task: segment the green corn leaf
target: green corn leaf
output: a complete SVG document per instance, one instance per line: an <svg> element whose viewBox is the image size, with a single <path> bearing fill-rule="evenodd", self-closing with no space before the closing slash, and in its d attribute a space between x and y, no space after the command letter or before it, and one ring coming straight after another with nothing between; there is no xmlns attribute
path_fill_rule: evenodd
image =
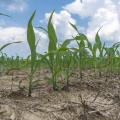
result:
<svg viewBox="0 0 120 120"><path fill-rule="evenodd" d="M60 65L62 62L62 58L61 60L62 54L65 52L61 51L57 51L56 56L56 64L60 66L57 67L57 69L61 67Z"/></svg>
<svg viewBox="0 0 120 120"><path fill-rule="evenodd" d="M36 43L36 49L38 45L40 40L39 39Z"/></svg>
<svg viewBox="0 0 120 120"><path fill-rule="evenodd" d="M79 51L79 49L77 48L70 48L74 51Z"/></svg>
<svg viewBox="0 0 120 120"><path fill-rule="evenodd" d="M91 52L93 50L92 45L87 39L88 48L90 49Z"/></svg>
<svg viewBox="0 0 120 120"><path fill-rule="evenodd" d="M3 13L0 13L0 16L12 17L8 15Z"/></svg>
<svg viewBox="0 0 120 120"><path fill-rule="evenodd" d="M49 52L57 49L57 38L55 30L52 23L52 19L54 12L55 11L53 11L50 16L48 24L48 32L49 42L49 46L48 50Z"/></svg>
<svg viewBox="0 0 120 120"><path fill-rule="evenodd" d="M105 42L102 47L102 51L104 51L105 47Z"/></svg>
<svg viewBox="0 0 120 120"><path fill-rule="evenodd" d="M119 57L120 57L120 51L117 50L116 52Z"/></svg>
<svg viewBox="0 0 120 120"><path fill-rule="evenodd" d="M31 69L32 67L31 71L33 71L33 68L35 64L36 58L36 48L35 39L35 35L32 23L34 17L36 12L34 12L30 18L29 23L28 21L27 34L27 40L30 48L31 54Z"/></svg>
<svg viewBox="0 0 120 120"><path fill-rule="evenodd" d="M61 48L65 48L74 40L72 39L68 39L66 40L62 43Z"/></svg>
<svg viewBox="0 0 120 120"><path fill-rule="evenodd" d="M39 27L35 27L42 30L46 32L47 34L48 32L48 30L41 26Z"/></svg>
<svg viewBox="0 0 120 120"><path fill-rule="evenodd" d="M46 57L50 56L51 53L47 54L49 53L45 54L42 58L41 61L45 60L48 65L51 70L52 68L51 61Z"/></svg>
<svg viewBox="0 0 120 120"><path fill-rule="evenodd" d="M69 67L71 63L72 59L72 52L70 51L66 52L65 51L64 62L66 62L66 65L69 65L66 67Z"/></svg>
<svg viewBox="0 0 120 120"><path fill-rule="evenodd" d="M77 28L74 24L70 23L71 26L76 30L78 34L81 34Z"/></svg>
<svg viewBox="0 0 120 120"><path fill-rule="evenodd" d="M100 56L103 57L104 55L103 56L105 48L105 43L104 43L100 51Z"/></svg>
<svg viewBox="0 0 120 120"><path fill-rule="evenodd" d="M120 42L118 42L114 44L113 43L112 47L119 47L120 46Z"/></svg>
<svg viewBox="0 0 120 120"><path fill-rule="evenodd" d="M120 46L120 42L116 42L118 43L113 44L111 48L113 48L114 54L116 53L116 52Z"/></svg>
<svg viewBox="0 0 120 120"><path fill-rule="evenodd" d="M92 53L95 55L96 58L97 47L97 44L95 43L93 47Z"/></svg>
<svg viewBox="0 0 120 120"><path fill-rule="evenodd" d="M95 43L93 47L93 51L96 51L97 49L97 44Z"/></svg>
<svg viewBox="0 0 120 120"><path fill-rule="evenodd" d="M102 45L98 32L97 33L95 37L95 41L97 45L98 48L101 49Z"/></svg>
<svg viewBox="0 0 120 120"><path fill-rule="evenodd" d="M19 42L14 42L8 43L4 45L0 48L0 52L1 51L8 46L15 43L21 43L21 41L17 41Z"/></svg>
<svg viewBox="0 0 120 120"><path fill-rule="evenodd" d="M108 48L105 47L104 50L105 48L105 52L104 56L106 56L108 53Z"/></svg>
<svg viewBox="0 0 120 120"><path fill-rule="evenodd" d="M53 65L52 62L53 60L51 59L51 56L53 57L53 54L56 54L57 51L52 51L45 54L44 55L42 55L40 62L44 61L45 60L49 66L51 70L53 66L52 66ZM51 60L52 60L52 61Z"/></svg>
<svg viewBox="0 0 120 120"><path fill-rule="evenodd" d="M65 47L59 47L61 48L57 49L58 52L63 51L63 52L67 50L69 50L69 48Z"/></svg>
<svg viewBox="0 0 120 120"><path fill-rule="evenodd" d="M81 34L77 36L73 39L78 40L87 40L87 39L86 35L82 34Z"/></svg>
<svg viewBox="0 0 120 120"><path fill-rule="evenodd" d="M97 45L97 47L99 50L102 49L102 43L100 39L99 32L102 28L104 26L101 26L99 30L97 32L95 37L95 41Z"/></svg>
<svg viewBox="0 0 120 120"><path fill-rule="evenodd" d="M85 48L85 44L84 40L81 40L79 48L80 47L82 49L84 49Z"/></svg>

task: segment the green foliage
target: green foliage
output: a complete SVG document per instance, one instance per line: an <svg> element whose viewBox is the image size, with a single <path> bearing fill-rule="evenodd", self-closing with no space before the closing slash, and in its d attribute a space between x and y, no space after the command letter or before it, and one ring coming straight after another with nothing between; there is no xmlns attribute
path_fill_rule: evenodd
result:
<svg viewBox="0 0 120 120"><path fill-rule="evenodd" d="M57 48L57 38L55 30L52 23L52 19L54 12L54 10L50 16L48 24L48 31L49 43L48 52L51 52L56 50Z"/></svg>
<svg viewBox="0 0 120 120"><path fill-rule="evenodd" d="M54 91L55 90L58 90L57 81L58 81L57 79L59 76L61 72L61 67L60 65L62 61L62 57L64 52L67 51L68 48L67 47L70 43L72 40L73 39L68 39L64 41L61 45L58 45L58 41L57 37L56 32L52 23L52 19L54 12L55 11L53 11L50 16L48 23L47 30L44 29L46 28L41 28L44 30L47 32L49 40L48 51L44 56L45 57L43 57L46 62L48 65L52 75L52 77L48 79L51 81L51 82L53 86ZM38 27L40 28L42 27Z"/></svg>
<svg viewBox="0 0 120 120"><path fill-rule="evenodd" d="M30 50L30 55L25 59L20 58L19 56L15 57L9 57L1 51L5 48L12 44L20 43L22 42L16 42L8 43L0 47L0 64L1 66L0 71L2 67L6 68L8 70L12 68L17 68L26 67L31 70L28 77L29 81L28 92L28 96L31 96L33 86L37 84L39 82L32 79L37 69L41 67L41 65L46 67L50 70L51 74L48 79L50 84L51 83L54 90L64 89L65 90L69 90L70 80L72 73L77 72L79 72L80 80L84 80L84 76L83 75L85 70L93 70L94 68L95 73L99 73L100 77L102 74L102 72L106 71L110 74L111 74L115 72L120 73L120 42L118 42L109 47L106 47L106 44L102 42L99 35L99 30L100 32L101 28L98 30L95 36L95 40L94 43L89 40L88 39L86 35L80 32L76 25L75 25L71 23L70 24L76 32L76 35L69 39L64 40L63 43L59 44L59 39L54 28L54 26L52 20L54 14L54 10L50 16L48 22L47 28L41 27L41 26L36 28L42 29L45 32L48 37L49 41L48 48L47 52L44 54L37 53L36 48L38 44L39 41L36 41L34 29L33 24L32 25L33 21L36 12L33 13L29 20L27 28L27 40ZM74 42L78 45L71 48L69 46L71 42ZM5 16L9 17L10 16L0 13L0 16ZM64 85L59 82L64 79Z"/></svg>
<svg viewBox="0 0 120 120"><path fill-rule="evenodd" d="M18 42L14 42L8 43L0 47L0 52L5 48L10 45L16 43L21 43L19 40Z"/></svg>
<svg viewBox="0 0 120 120"><path fill-rule="evenodd" d="M27 32L27 40L30 48L31 54L31 72L35 71L34 70L36 59L36 46L35 41L36 43L35 34L33 28L32 21L35 15L35 12L34 12L30 19L28 23Z"/></svg>
<svg viewBox="0 0 120 120"><path fill-rule="evenodd" d="M81 80L82 80L82 75L83 65L83 61L85 58L86 54L84 54L86 50L86 45L85 45L88 39L87 39L86 35L83 34L79 32L76 26L71 23L70 23L73 28L77 31L78 35L74 37L74 39L76 42L78 46L78 48L74 48L75 53L77 53L76 56L77 56L77 60L79 68L79 72ZM78 57L77 55L78 53Z"/></svg>
<svg viewBox="0 0 120 120"><path fill-rule="evenodd" d="M30 18L29 23L28 21L27 34L27 41L29 45L31 53L31 64L30 62L31 66L31 71L29 77L29 89L28 96L31 96L32 91L33 77L34 73L36 69L36 43L35 34L32 23L33 20L35 15L35 11Z"/></svg>

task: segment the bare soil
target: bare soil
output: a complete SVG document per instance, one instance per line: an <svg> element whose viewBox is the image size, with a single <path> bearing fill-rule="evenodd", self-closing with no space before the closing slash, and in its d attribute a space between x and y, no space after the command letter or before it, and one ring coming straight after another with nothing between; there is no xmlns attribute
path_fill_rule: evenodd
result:
<svg viewBox="0 0 120 120"><path fill-rule="evenodd" d="M13 70L9 71L9 73L0 76L0 120L120 120L120 76L118 75L113 75L110 77L103 75L100 77L96 75L89 71L84 72L83 76L83 80L81 81L78 74L73 74L70 80L70 90L68 91L61 90L57 91L53 91L52 88L52 84L51 86L46 79L45 81L46 77L50 77L50 73L49 70L45 69L44 70L38 71L34 77L35 80L38 80L38 82L34 87L32 94L32 97L28 97L27 94L27 89L26 89L28 85L27 74L25 71L21 71ZM19 89L19 85L20 83L20 87Z"/></svg>

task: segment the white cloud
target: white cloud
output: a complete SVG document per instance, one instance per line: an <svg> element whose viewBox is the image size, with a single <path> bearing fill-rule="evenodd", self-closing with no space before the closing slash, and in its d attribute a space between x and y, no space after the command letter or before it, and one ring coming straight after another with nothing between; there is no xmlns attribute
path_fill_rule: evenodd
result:
<svg viewBox="0 0 120 120"><path fill-rule="evenodd" d="M116 11L115 10L111 10L108 8L100 8L96 14L95 13L91 20L88 24L87 32L90 37L91 35L91 37L95 35L96 31L101 27L99 26L103 26L104 27L100 30L102 31L100 32L102 37L107 40L113 40L118 41L120 40L120 36L117 35L120 33L119 27L120 29L120 24L119 17ZM116 38L118 39L115 39Z"/></svg>
<svg viewBox="0 0 120 120"><path fill-rule="evenodd" d="M103 5L104 1L94 0L84 0L81 4L81 1L79 0L73 0L75 1L71 3L63 7L63 8L71 13L79 15L81 17L86 17L91 16L97 12L95 10L99 8L99 7ZM99 1L99 5L98 2L97 1Z"/></svg>
<svg viewBox="0 0 120 120"><path fill-rule="evenodd" d="M90 18L88 22L85 24L88 24L86 28L82 28L78 26L80 30L81 31L85 31L88 36L91 39L89 40L93 40L98 29L103 25L103 27L100 32L100 36L101 36L103 40L108 40L109 43L111 43L111 41L120 41L120 0L101 0L103 1L97 0L84 0L82 4L81 4L80 0L74 0L73 2L63 7L63 9L58 13L55 12L53 18L53 23L60 43L61 42L65 39L68 38L70 38L77 33L76 32L70 25L69 22L71 22L76 25L77 25L77 21L72 17L72 14L76 14L77 15L84 20L85 19L89 17ZM6 43L12 41L27 41L26 38L26 28L18 27L1 27L0 30L0 41L1 43L5 42ZM46 51L47 49L48 43L48 39L45 33L39 31L35 29L36 35L37 40L41 39L38 45L38 51L42 52L42 53ZM9 10L11 5L15 6L10 9L12 10L19 9L17 10L22 11L25 9L24 5L19 4L21 3L22 2L26 4L26 1L20 0L19 1L20 3L15 5L15 4L12 3L12 0L2 0L2 1L4 4L1 5L6 5ZM16 48L18 49L13 51L15 52L19 52L19 48L22 52L21 54L26 53L23 51L27 51L28 54L29 50L29 49L25 42L24 46L18 47ZM50 15L50 13L46 13L45 16L46 17L42 20L42 23L47 22ZM13 47L9 46L10 51L12 51L13 49ZM3 1L7 1L5 2L10 4L5 4ZM16 1L17 4L18 0L13 0ZM21 45L16 45L19 46Z"/></svg>
<svg viewBox="0 0 120 120"><path fill-rule="evenodd" d="M0 27L0 44L2 45L9 42L20 41L22 41L22 43L18 44L12 45L5 49L5 51L9 56L18 54L19 55L24 57L28 55L30 52L27 42L27 39L26 28L19 27L15 27L11 26L13 27L5 27L7 28ZM35 29L36 37L36 41L39 40L40 40L40 41L37 48L38 52L43 53L47 50L48 39L47 38L46 34L42 32Z"/></svg>
<svg viewBox="0 0 120 120"><path fill-rule="evenodd" d="M53 24L55 28L57 35L59 39L59 41L64 41L62 40L68 39L72 37L72 35L76 34L76 32L71 26L69 23L70 22L76 25L77 24L75 19L73 19L70 13L64 10L60 11L60 13L54 13L53 18ZM45 21L47 22L50 15L50 13L46 13L45 16Z"/></svg>
<svg viewBox="0 0 120 120"><path fill-rule="evenodd" d="M81 0L75 0L75 1L65 6L64 5L64 9L68 11L72 14L76 14L77 15L81 18L87 19L85 18L90 17L90 21L88 21L88 27L86 28L86 32L91 40L93 40L95 35L95 34L99 28L103 25L103 27L100 32L102 39L110 41L120 41L120 0L101 0L103 1L97 0L84 0L82 4L80 1Z"/></svg>
<svg viewBox="0 0 120 120"><path fill-rule="evenodd" d="M24 28L20 27L4 27L6 28L1 27L0 30L0 41L8 42L19 41L25 41L26 39L26 33L25 35L26 31Z"/></svg>
<svg viewBox="0 0 120 120"><path fill-rule="evenodd" d="M21 11L21 12L25 10L27 7L27 2L26 1L28 0L0 0L0 5L2 8L6 8L7 10L14 11Z"/></svg>

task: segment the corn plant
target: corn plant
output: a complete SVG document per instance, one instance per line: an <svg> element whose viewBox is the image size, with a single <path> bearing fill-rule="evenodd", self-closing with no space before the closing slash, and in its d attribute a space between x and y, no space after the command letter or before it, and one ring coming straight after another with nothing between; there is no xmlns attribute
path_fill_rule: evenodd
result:
<svg viewBox="0 0 120 120"><path fill-rule="evenodd" d="M50 68L52 75L52 79L51 80L53 85L53 89L56 90L57 89L57 85L56 80L58 78L56 78L60 70L59 65L58 67L57 62L58 58L57 60L57 54L55 53L57 49L57 38L55 30L52 23L52 17L54 12L52 12L51 16L50 16L47 28L48 30L47 29L48 33L49 42L48 51L49 55L47 61L48 64Z"/></svg>
<svg viewBox="0 0 120 120"><path fill-rule="evenodd" d="M107 67L107 71L109 72L109 76L112 71L113 66L115 66L115 61L117 57L116 57L118 50L119 46L120 48L120 43L118 42L114 44L110 47L105 47L105 55L107 58L107 64L108 62Z"/></svg>
<svg viewBox="0 0 120 120"><path fill-rule="evenodd" d="M104 52L105 43L103 46L101 41L98 33L100 29L99 29L97 33L96 34L95 39L95 43L93 43L93 46L91 42L87 40L88 48L92 54L93 64L95 73L97 68L97 62L96 64L97 60L97 50L99 50L99 56L101 60L103 56L103 50Z"/></svg>
<svg viewBox="0 0 120 120"><path fill-rule="evenodd" d="M62 58L61 60L62 51L63 52L67 50L67 45L69 45L69 43L73 40L69 39L65 40L62 44L62 45L59 46L58 43L58 39L56 33L56 32L52 23L52 19L54 12L55 11L53 11L50 16L48 23L47 30L44 28L40 27L38 28L42 28L48 35L49 40L48 51L44 56L43 59L44 57L44 59L47 63L50 69L52 75L50 79L49 77L49 81L52 83L53 87L53 90L58 90L57 81L58 81L57 79L60 74L61 70L61 66L60 66Z"/></svg>
<svg viewBox="0 0 120 120"><path fill-rule="evenodd" d="M15 57L11 56L13 57L8 57L6 54L6 58L4 64L5 68L7 68L7 72L8 71L12 69L21 70L19 69L23 68L24 64L24 60L18 56Z"/></svg>
<svg viewBox="0 0 120 120"><path fill-rule="evenodd" d="M116 63L118 75L120 75L120 68L119 70L120 66L120 51L118 49L116 52L117 58L116 56L117 61L117 65Z"/></svg>
<svg viewBox="0 0 120 120"><path fill-rule="evenodd" d="M97 58L99 69L98 67L99 71L99 75L101 78L101 71L103 70L101 70L103 66L102 63L102 62L104 59L102 58L104 58L105 44L106 43L102 44L99 34L99 32L101 28L100 28L96 34L95 38L95 42L94 47L96 44L97 48L97 50L95 47L95 51L96 53L98 49L99 54L98 52L98 60ZM93 52L93 56L96 58L96 55L95 57ZM96 60L97 59L95 59L95 60ZM95 64L96 64L96 63L95 62ZM96 67L96 66L95 65L95 67Z"/></svg>
<svg viewBox="0 0 120 120"><path fill-rule="evenodd" d="M71 23L70 23L73 28L77 31L78 35L77 36L73 38L76 42L78 46L78 48L74 48L74 49L76 52L74 53L78 53L76 55L78 60L79 72L81 80L82 80L82 76L83 64L85 54L84 54L86 50L86 45L85 44L87 40L87 37L83 34L80 33L76 26Z"/></svg>
<svg viewBox="0 0 120 120"><path fill-rule="evenodd" d="M66 85L61 89L69 91L69 83L70 77L73 72L73 68L74 64L73 62L74 58L73 60L73 54L71 50L70 52L69 48L65 53L64 51L62 56L63 58L62 63L63 61L63 69L62 67L64 76L66 83Z"/></svg>
<svg viewBox="0 0 120 120"><path fill-rule="evenodd" d="M36 68L36 43L34 42L36 42L34 29L33 28L32 22L34 18L35 14L35 11L30 18L29 23L28 21L27 32L27 41L29 45L31 53L31 64L30 62L31 66L31 68L30 66L31 70L29 76L29 83L28 92L28 96L31 96L32 90L33 80L33 76L35 72Z"/></svg>
<svg viewBox="0 0 120 120"><path fill-rule="evenodd" d="M3 55L2 50L6 48L7 47L12 44L21 43L20 41L18 42L14 42L8 43L0 47L0 56L2 56L2 59L0 59L0 69L3 69L5 67L6 63L6 59ZM6 69L8 67L7 65ZM4 65L3 63L4 61ZM5 54L4 53L4 55L5 55Z"/></svg>

